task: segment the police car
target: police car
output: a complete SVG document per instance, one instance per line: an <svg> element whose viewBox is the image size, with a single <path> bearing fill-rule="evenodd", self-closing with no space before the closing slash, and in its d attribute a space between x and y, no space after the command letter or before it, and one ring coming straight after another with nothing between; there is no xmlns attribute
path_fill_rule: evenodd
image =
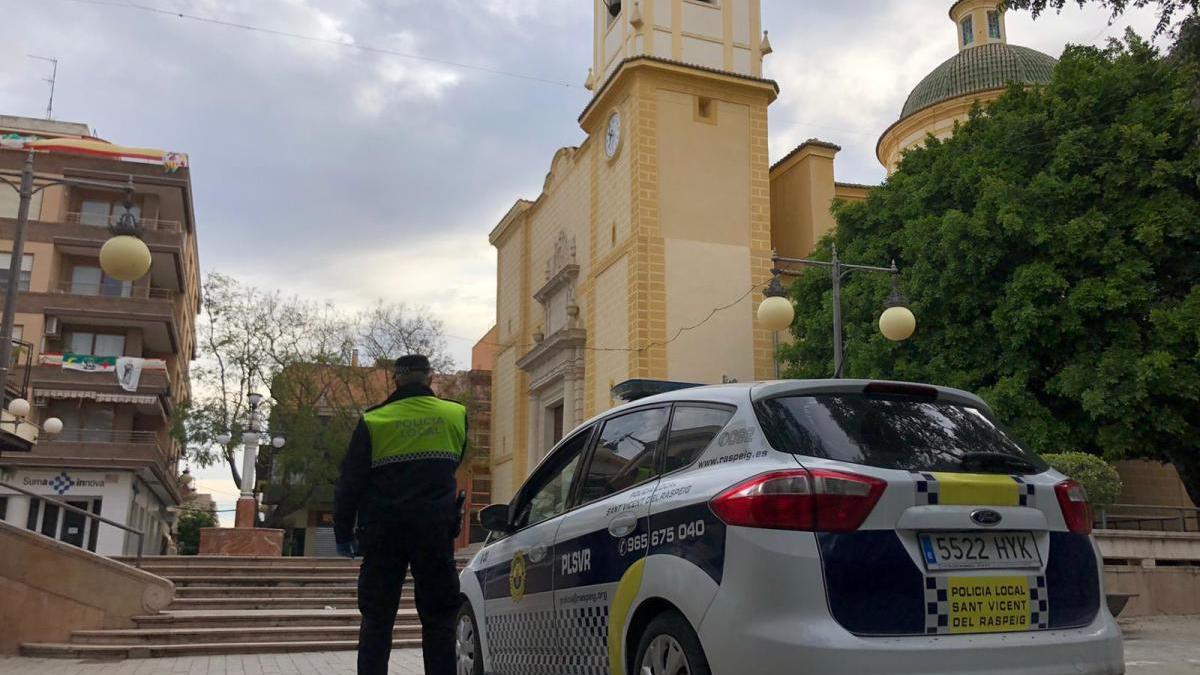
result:
<svg viewBox="0 0 1200 675"><path fill-rule="evenodd" d="M765 673L859 674L1124 673L1120 631L1102 599L1101 561L1090 537L1092 515L1082 487L1051 469L998 426L983 400L960 390L902 383L836 380L778 382L690 388L649 396L608 412L577 428L544 458L510 504L487 507L480 518L492 534L461 575L463 602L457 625L458 673L675 675Z"/></svg>

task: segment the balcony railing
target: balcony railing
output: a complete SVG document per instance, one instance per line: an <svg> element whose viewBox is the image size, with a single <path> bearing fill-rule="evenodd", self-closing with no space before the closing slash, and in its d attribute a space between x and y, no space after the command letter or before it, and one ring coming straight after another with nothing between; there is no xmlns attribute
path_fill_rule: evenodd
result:
<svg viewBox="0 0 1200 675"><path fill-rule="evenodd" d="M158 433L153 431L65 428L62 432L52 438L53 442L62 443L112 444L135 445L158 445Z"/></svg>
<svg viewBox="0 0 1200 675"><path fill-rule="evenodd" d="M1101 529L1148 531L1165 532L1200 532L1200 508L1188 507L1121 504L1114 504L1107 507L1097 507L1095 517L1095 525Z"/></svg>
<svg viewBox="0 0 1200 675"><path fill-rule="evenodd" d="M26 398L28 394L33 352L34 347L32 343L16 339L12 339L11 361L9 365L8 376L3 385L6 391L15 397Z"/></svg>
<svg viewBox="0 0 1200 675"><path fill-rule="evenodd" d="M81 283L70 281L64 281L59 283L52 288L53 292L60 294L79 296L174 300L177 294L173 290L143 286L134 286L115 283Z"/></svg>
<svg viewBox="0 0 1200 675"><path fill-rule="evenodd" d="M116 223L121 214L106 216L95 214L76 212L68 212L63 219L64 223L79 224L100 227L108 227ZM173 220L149 218L139 218L138 223L147 230L174 233L182 232L182 223L177 220Z"/></svg>

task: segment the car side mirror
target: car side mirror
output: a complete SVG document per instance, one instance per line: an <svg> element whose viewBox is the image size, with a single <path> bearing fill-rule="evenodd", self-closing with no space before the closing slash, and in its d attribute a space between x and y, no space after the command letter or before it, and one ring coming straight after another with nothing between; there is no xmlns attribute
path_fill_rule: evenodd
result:
<svg viewBox="0 0 1200 675"><path fill-rule="evenodd" d="M510 534L514 529L509 521L509 504L492 504L479 511L479 522L488 531L501 534Z"/></svg>

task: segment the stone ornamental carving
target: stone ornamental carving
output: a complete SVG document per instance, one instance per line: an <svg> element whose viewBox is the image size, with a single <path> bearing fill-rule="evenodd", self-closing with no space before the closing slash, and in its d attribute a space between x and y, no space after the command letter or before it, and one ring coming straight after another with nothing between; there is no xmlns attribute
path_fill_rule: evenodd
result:
<svg viewBox="0 0 1200 675"><path fill-rule="evenodd" d="M568 234L564 231L560 231L552 254L547 263L545 279L549 280L567 267L576 264L576 248L575 237Z"/></svg>

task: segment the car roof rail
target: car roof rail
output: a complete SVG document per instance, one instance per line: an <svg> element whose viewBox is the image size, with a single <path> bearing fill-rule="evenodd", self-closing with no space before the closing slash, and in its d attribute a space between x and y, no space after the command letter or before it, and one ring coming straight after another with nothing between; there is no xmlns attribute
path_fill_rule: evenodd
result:
<svg viewBox="0 0 1200 675"><path fill-rule="evenodd" d="M627 402L632 402L652 396L681 390L705 386L701 384L648 379L631 379L615 385L610 391L614 397Z"/></svg>

